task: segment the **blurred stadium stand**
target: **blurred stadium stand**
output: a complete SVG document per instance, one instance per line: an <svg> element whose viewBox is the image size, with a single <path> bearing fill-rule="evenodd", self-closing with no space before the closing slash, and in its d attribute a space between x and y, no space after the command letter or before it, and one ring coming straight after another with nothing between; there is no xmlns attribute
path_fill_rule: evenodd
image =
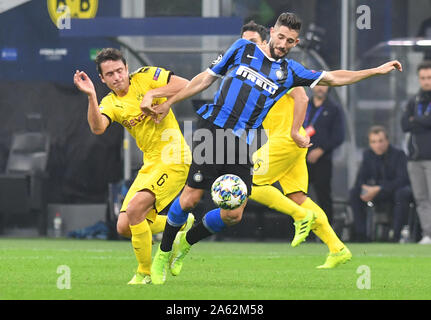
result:
<svg viewBox="0 0 431 320"><path fill-rule="evenodd" d="M46 235L46 206L47 202L46 197L48 176L47 165L50 152L50 137L43 127L43 121L40 114L26 114L27 131L15 132L12 135L11 144L6 166L5 174L0 175L0 231L12 223L21 227L31 225L36 226L40 235Z"/></svg>
<svg viewBox="0 0 431 320"><path fill-rule="evenodd" d="M290 57L301 62L310 68L331 70L340 68L341 36L341 6L339 1L253 0L178 0L108 0L98 1L96 18L77 22L84 28L91 29L95 20L116 21L115 25L105 24L103 36L98 35L76 36L83 29L59 30L53 22L47 9L47 3L57 1L38 1L32 0L0 13L0 106L2 113L0 120L0 172L5 172L13 133L26 128L25 113L39 113L45 120L45 128L50 138L50 151L46 170L49 175L46 199L48 206L69 205L80 211L83 205L100 205L94 212L96 217L103 211L100 206L109 206L109 185L132 178L141 165L142 155L132 142L129 155L123 148L123 140L128 138L121 126L115 124L102 136L91 135L86 119L87 98L73 86L72 77L76 69L85 70L94 81L99 99L109 91L99 80L93 60L98 49L105 47L123 48L132 71L144 64L161 66L189 79L204 69L239 36L228 23L253 20L270 27L281 11L295 11L303 20L303 46L292 51ZM349 0L348 5L349 58L348 65L351 69L372 67L388 59L397 58L404 64L405 72L385 78L377 78L349 87L344 111L349 115L348 132L345 143L334 154L333 190L338 231L348 235L349 213L345 201L363 149L366 145L365 133L370 124L381 124L387 126L396 145L403 146L404 138L399 127L399 112L408 96L415 90L415 67L424 55L419 46L408 41L394 42L390 40L415 36L422 21L426 19L431 7L428 0L409 1L405 0L380 1L364 0ZM223 237L264 239L290 237L291 218L258 206L250 201L243 223L228 231ZM191 27L193 32L201 32L205 35L180 35L181 28L176 28L179 17L186 17L190 22L196 18L226 19L222 27L228 30L211 27L206 31ZM120 18L132 18L141 26L152 20L138 21L144 17L151 17L154 23L173 22L162 29L140 30L136 28L127 31L115 27ZM372 16L372 30L356 29L356 7L360 5L369 5ZM181 125L196 118L191 100L177 105L174 111ZM218 86L214 85L196 99L206 100L211 98ZM196 216L212 203L206 198L196 210ZM330 92L335 100L340 100L340 90ZM110 27L118 33L106 34ZM145 36L136 35L141 31Z"/></svg>

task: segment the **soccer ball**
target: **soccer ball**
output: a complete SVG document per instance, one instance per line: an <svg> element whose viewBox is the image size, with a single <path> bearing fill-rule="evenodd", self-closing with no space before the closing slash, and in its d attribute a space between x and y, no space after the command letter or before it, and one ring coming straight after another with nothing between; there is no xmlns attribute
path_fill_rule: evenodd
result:
<svg viewBox="0 0 431 320"><path fill-rule="evenodd" d="M241 178L235 175L231 174L226 174L217 178L214 182L211 189L211 195L214 202L218 207L224 209L228 210L232 210L239 207L246 200L248 191L246 185Z"/></svg>

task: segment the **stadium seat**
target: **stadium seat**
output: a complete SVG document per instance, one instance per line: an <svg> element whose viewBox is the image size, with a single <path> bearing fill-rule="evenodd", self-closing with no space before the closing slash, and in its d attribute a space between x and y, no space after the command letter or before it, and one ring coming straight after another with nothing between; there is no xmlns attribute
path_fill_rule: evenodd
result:
<svg viewBox="0 0 431 320"><path fill-rule="evenodd" d="M392 223L391 218L391 214L393 207L389 204L385 204L370 207L369 205L367 208L368 211L367 216L367 238L373 241L389 241L389 233Z"/></svg>
<svg viewBox="0 0 431 320"><path fill-rule="evenodd" d="M353 213L346 198L339 197L333 197L333 216L332 220L331 225L336 234L344 241L352 241L353 227L354 229L353 222L354 218L353 217Z"/></svg>
<svg viewBox="0 0 431 320"><path fill-rule="evenodd" d="M377 206L368 207L367 224L367 234L368 238L372 241L391 241L390 233L392 226L392 213L393 207L389 204ZM420 238L420 234L421 232L420 227L419 220L417 216L415 203L411 202L409 206L408 219L407 224L409 231L409 239L406 240L409 242L417 242Z"/></svg>
<svg viewBox="0 0 431 320"><path fill-rule="evenodd" d="M0 234L5 226L36 226L40 235L46 235L46 214L45 183L48 177L47 170L47 164L49 155L50 143L50 138L48 134L44 132L22 132L13 134L5 173L0 175Z"/></svg>

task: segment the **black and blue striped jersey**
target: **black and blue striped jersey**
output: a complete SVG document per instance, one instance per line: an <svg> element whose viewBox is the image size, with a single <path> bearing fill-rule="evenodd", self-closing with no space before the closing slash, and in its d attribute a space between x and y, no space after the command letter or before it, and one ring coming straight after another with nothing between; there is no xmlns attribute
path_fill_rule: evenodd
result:
<svg viewBox="0 0 431 320"><path fill-rule="evenodd" d="M249 130L259 128L271 107L291 88L297 86L308 86L312 87L318 83L323 76L323 72L307 69L299 63L288 59L282 59L276 60L269 57L254 43L244 39L239 39L209 67L208 71L213 75L223 77L221 84L214 97L213 103L203 105L197 112L202 118L206 119L221 128L232 129L235 135L246 138L249 145L254 140L254 130Z"/></svg>

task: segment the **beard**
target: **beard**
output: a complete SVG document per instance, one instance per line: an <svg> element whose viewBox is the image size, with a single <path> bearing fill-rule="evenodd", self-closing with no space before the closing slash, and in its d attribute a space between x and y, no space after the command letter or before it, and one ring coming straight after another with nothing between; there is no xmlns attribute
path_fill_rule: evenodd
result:
<svg viewBox="0 0 431 320"><path fill-rule="evenodd" d="M272 58L276 59L276 60L284 58L289 52L289 50L281 49L282 48L277 48L277 49L285 54L280 55L282 56L276 54L275 52L275 48L272 42L270 40L269 45L270 53Z"/></svg>

